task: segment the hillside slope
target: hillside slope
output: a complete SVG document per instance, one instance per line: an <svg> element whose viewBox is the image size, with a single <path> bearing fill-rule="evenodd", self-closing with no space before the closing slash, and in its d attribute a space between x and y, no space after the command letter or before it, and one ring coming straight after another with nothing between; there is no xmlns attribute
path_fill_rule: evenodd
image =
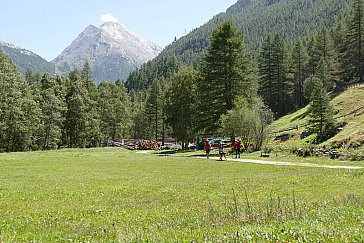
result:
<svg viewBox="0 0 364 243"><path fill-rule="evenodd" d="M337 148L340 147L360 149L364 149L364 105L363 101L364 93L364 85L352 87L334 97L331 101L331 103L336 112L335 118L337 122L346 124L338 134L330 139L321 144L321 146L325 146ZM307 117L307 111L308 107L306 107L296 112L283 117L274 122L270 127L272 132L270 142L271 144L277 136L289 138L288 141L278 142L282 144L293 145L298 145L309 144L314 137L314 134L303 139L300 138L301 134L306 131Z"/></svg>
<svg viewBox="0 0 364 243"><path fill-rule="evenodd" d="M285 40L293 40L300 37L304 37L324 26L330 27L335 23L335 19L344 14L347 9L350 0L299 0L295 1L289 0L239 0L236 4L232 5L228 10L213 17L210 21L169 45L161 53L161 54L150 63L148 69L155 69L146 74L134 74L129 76L126 85L129 89L140 89L140 87L148 87L154 79L159 77L152 76L157 72L165 58L172 56L177 57L182 63L195 65L200 59L205 49L209 43L209 39L213 30L220 24L225 21L230 21L234 23L243 35L246 42L251 49L256 50L266 35L271 34L280 33ZM141 76L146 81L141 81ZM141 85L140 82L146 82Z"/></svg>
<svg viewBox="0 0 364 243"><path fill-rule="evenodd" d="M27 69L29 69L37 73L47 73L53 75L55 74L55 66L38 55L30 51L14 45L0 41L0 48L3 52L9 56L16 65L20 73L24 76Z"/></svg>

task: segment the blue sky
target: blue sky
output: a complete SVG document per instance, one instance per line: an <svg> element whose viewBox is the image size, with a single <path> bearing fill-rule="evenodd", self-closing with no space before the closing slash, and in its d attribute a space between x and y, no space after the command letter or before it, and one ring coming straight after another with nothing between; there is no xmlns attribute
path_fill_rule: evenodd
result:
<svg viewBox="0 0 364 243"><path fill-rule="evenodd" d="M0 20L0 40L14 44L35 52L50 62L78 36L88 25L92 24L98 27L104 22L100 20L102 15L112 16L134 33L163 47L172 42L175 36L179 38L193 29L203 25L215 15L226 10L238 0L114 0L2 0Z"/></svg>

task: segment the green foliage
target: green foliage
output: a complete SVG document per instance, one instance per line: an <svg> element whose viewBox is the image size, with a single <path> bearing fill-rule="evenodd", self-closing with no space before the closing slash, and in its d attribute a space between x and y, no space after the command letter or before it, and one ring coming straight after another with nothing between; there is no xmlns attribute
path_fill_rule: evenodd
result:
<svg viewBox="0 0 364 243"><path fill-rule="evenodd" d="M349 76L350 80L353 79L362 83L364 78L364 4L363 0L352 0L352 3L350 11L345 21L347 29L346 38L346 44L348 48L344 54L349 68L347 71L347 75Z"/></svg>
<svg viewBox="0 0 364 243"><path fill-rule="evenodd" d="M1 50L9 56L9 57L16 66L22 76L26 76L27 70L31 70L35 73L40 73L42 76L45 72L46 73L53 75L55 74L55 65L47 61L41 57L25 49L13 48L6 44L0 41L0 50Z"/></svg>
<svg viewBox="0 0 364 243"><path fill-rule="evenodd" d="M278 34L272 39L271 37L267 37L264 42L259 58L260 91L261 96L265 102L278 118L287 113L292 109L289 105L291 104L293 84L288 77L288 56L285 45L282 39Z"/></svg>
<svg viewBox="0 0 364 243"><path fill-rule="evenodd" d="M221 119L225 133L230 135L233 137L240 137L246 148L248 145L253 146L253 150L260 150L262 146L266 141L268 133L268 126L273 120L273 115L271 111L267 108L261 100L255 99L252 103L248 102L244 99L239 99L236 103L234 108L228 111L226 115L223 115Z"/></svg>
<svg viewBox="0 0 364 243"><path fill-rule="evenodd" d="M66 100L67 106L67 110L65 128L66 132L65 137L69 147L93 147L98 145L100 141L100 126L99 115L97 109L97 100L98 96L95 84L91 81L86 81L82 79L80 73L77 71L72 71L69 76L70 85L67 91Z"/></svg>
<svg viewBox="0 0 364 243"><path fill-rule="evenodd" d="M339 80L338 73L339 75L340 69L339 60L337 50L335 49L333 39L327 29L323 27L316 36L315 41L314 52L312 57L317 61L312 65L315 65L315 72L310 74L317 76L323 83L324 87L327 91L331 91L335 82L335 81Z"/></svg>
<svg viewBox="0 0 364 243"><path fill-rule="evenodd" d="M41 112L40 121L40 125L37 136L37 144L39 149L56 149L61 146L62 127L63 129L64 119L65 119L64 114L66 110L66 106L64 94L61 90L60 84L56 82L56 80L45 73L40 83L37 92L40 94L34 98L38 102Z"/></svg>
<svg viewBox="0 0 364 243"><path fill-rule="evenodd" d="M153 81L153 82L150 88L147 93L147 95L144 113L149 126L147 128L148 138L157 141L159 133L163 130L165 119L165 112L163 108L164 104L164 100L165 80L163 79L157 79Z"/></svg>
<svg viewBox="0 0 364 243"><path fill-rule="evenodd" d="M130 74L125 84L126 88L130 91L131 90L147 90L151 85L155 79L161 78L168 79L172 77L174 73L176 73L181 65L177 58L173 56L164 56L162 55L155 58L155 61L150 61L143 65L140 69L135 71Z"/></svg>
<svg viewBox="0 0 364 243"><path fill-rule="evenodd" d="M311 98L310 106L308 111L309 113L309 126L317 135L318 142L322 142L323 140L327 140L330 128L334 122L333 116L334 114L333 109L329 102L330 102L329 97L321 81L318 80L314 87Z"/></svg>
<svg viewBox="0 0 364 243"><path fill-rule="evenodd" d="M278 33L288 41L296 40L298 38L304 38L310 35L323 26L330 28L338 17L344 14L347 8L349 0L335 0L323 1L301 0L297 2L289 0L272 1L262 0L250 1L252 0L241 0L232 6L224 13L218 14L207 23L193 30L188 34L175 41L164 49L159 57L144 65L140 70L133 73L128 79L126 87L129 89L144 89L148 88L152 81L161 75L155 76L158 71L157 67L163 66L164 60L171 57L175 58L184 64L190 65L195 67L199 65L206 49L210 43L210 37L215 29L224 22L229 21L233 23L243 35L248 47L251 49L256 50L261 46L263 37L269 35L274 35ZM152 72L145 70L154 67ZM142 77L137 80L137 76ZM142 81L143 85L139 85Z"/></svg>
<svg viewBox="0 0 364 243"><path fill-rule="evenodd" d="M169 86L166 93L166 103L165 107L167 119L167 122L172 129L174 137L180 141L183 141L183 144L194 141L196 129L197 122L196 117L197 108L196 106L198 101L197 90L197 82L200 77L199 72L189 68L184 67L173 77Z"/></svg>
<svg viewBox="0 0 364 243"><path fill-rule="evenodd" d="M220 127L219 121L220 117L233 107L234 102L237 96L241 95L250 100L256 95L256 81L249 54L244 45L242 37L234 26L229 22L225 22L218 27L213 33L211 37L210 45L207 50L205 55L201 73L202 77L198 83L198 91L200 104L199 111L200 116L199 121L199 129L204 129L209 132L214 131Z"/></svg>
<svg viewBox="0 0 364 243"><path fill-rule="evenodd" d="M98 102L98 106L100 117L101 137L103 141L121 141L121 139L125 138L125 130L129 127L130 100L126 90L124 86L121 82L115 84L107 82L102 82L98 88L99 98Z"/></svg>
<svg viewBox="0 0 364 243"><path fill-rule="evenodd" d="M293 80L294 88L293 93L293 98L295 105L296 108L300 108L304 107L307 103L307 99L305 99L304 94L304 81L307 77L307 72L306 72L308 57L307 51L305 47L303 46L301 41L297 41L294 45L294 46L291 53L291 60L290 67L291 77Z"/></svg>
<svg viewBox="0 0 364 243"><path fill-rule="evenodd" d="M12 152L13 151L25 151L31 149L32 142L32 136L36 129L39 123L39 108L34 100L27 84L17 71L16 67L10 59L0 50L0 151Z"/></svg>

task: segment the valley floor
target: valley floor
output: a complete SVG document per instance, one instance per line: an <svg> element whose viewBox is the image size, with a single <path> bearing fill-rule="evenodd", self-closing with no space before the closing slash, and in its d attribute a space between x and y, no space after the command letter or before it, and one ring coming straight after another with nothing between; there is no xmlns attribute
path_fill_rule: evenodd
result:
<svg viewBox="0 0 364 243"><path fill-rule="evenodd" d="M364 242L364 196L363 163L354 163L335 161L290 161L296 166L286 163L291 157L274 162L278 157L273 156L264 162L254 155L243 155L241 159L233 159L229 157L227 161L218 161L215 153L211 159L202 158L201 152L176 153L172 156L160 156L168 153L148 152L133 152L117 148L102 148L98 149L72 149L25 153L0 154L0 242L27 242L84 241L99 242L103 241L126 242L260 242L298 241L351 242Z"/></svg>

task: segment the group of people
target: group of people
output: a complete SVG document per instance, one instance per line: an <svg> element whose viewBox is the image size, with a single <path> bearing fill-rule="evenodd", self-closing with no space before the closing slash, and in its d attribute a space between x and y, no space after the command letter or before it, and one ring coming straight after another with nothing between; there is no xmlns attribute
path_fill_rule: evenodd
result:
<svg viewBox="0 0 364 243"><path fill-rule="evenodd" d="M233 145L235 153L235 158L240 158L240 156L242 145L240 141L240 140L236 139ZM224 145L222 141L223 140L219 140L218 145L218 151L220 158L220 160L226 159L226 152L224 152ZM204 144L204 149L206 153L206 157L209 158L212 147L210 141L207 139L205 139Z"/></svg>

